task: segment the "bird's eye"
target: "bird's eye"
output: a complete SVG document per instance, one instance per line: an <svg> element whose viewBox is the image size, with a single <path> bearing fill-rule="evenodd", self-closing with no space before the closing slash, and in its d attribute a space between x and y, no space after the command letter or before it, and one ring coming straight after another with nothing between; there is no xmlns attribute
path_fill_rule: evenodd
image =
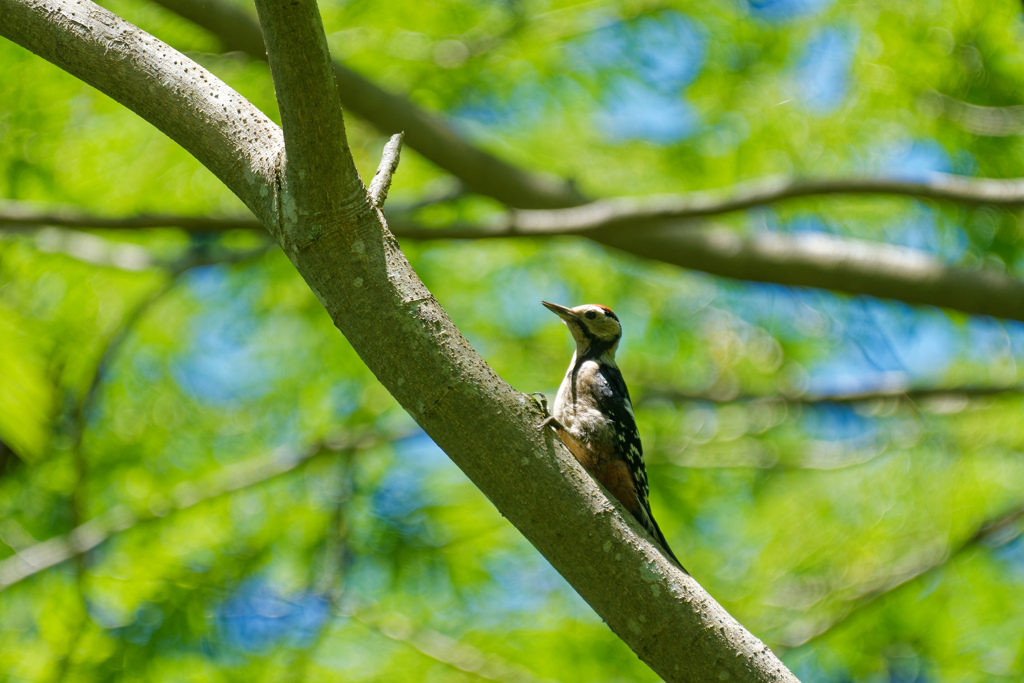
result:
<svg viewBox="0 0 1024 683"><path fill-rule="evenodd" d="M585 317L589 319L595 319L597 315L597 313L596 312L591 310L592 311L588 311L585 313Z"/></svg>

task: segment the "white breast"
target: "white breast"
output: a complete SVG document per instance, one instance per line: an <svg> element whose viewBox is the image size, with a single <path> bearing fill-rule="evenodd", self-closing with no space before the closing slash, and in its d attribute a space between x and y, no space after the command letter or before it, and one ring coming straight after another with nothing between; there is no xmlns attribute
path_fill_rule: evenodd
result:
<svg viewBox="0 0 1024 683"><path fill-rule="evenodd" d="M553 415L575 437L583 441L601 440L611 423L598 408L595 392L596 378L600 366L594 361L588 360L583 362L573 378L573 372L576 362L575 354L559 390L553 408Z"/></svg>

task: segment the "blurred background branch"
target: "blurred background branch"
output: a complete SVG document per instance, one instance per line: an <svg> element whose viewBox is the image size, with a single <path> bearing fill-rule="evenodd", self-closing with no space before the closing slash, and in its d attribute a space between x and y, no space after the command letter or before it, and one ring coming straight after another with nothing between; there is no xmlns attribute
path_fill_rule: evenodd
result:
<svg viewBox="0 0 1024 683"><path fill-rule="evenodd" d="M1024 282L1015 277L989 270L971 270L943 265L925 252L908 248L818 234L795 235L767 234L745 238L726 228L697 229L693 224L658 221L651 225L632 225L622 216L634 214L609 208L603 203L580 208L566 210L564 223L551 217L564 215L557 212L517 212L515 224L493 228L425 228L401 219L389 219L389 227L397 237L409 239L458 239L574 235L583 236L633 254L721 276L793 286L814 287L852 294L861 294L1024 321ZM59 233L42 233L43 245L65 245L64 250L87 255L98 238L75 238ZM107 260L146 264L146 257L132 247L97 249ZM126 220L135 228L143 221L156 228L157 222L179 226L197 220L165 217L139 217ZM82 216L66 218L57 222L84 227L90 219ZM245 225L237 219L223 222L225 230ZM45 225L55 216L40 216L37 225ZM18 211L18 219L23 226L29 220L26 214ZM215 221L191 223L209 228ZM113 228L115 223L106 222L103 227Z"/></svg>
<svg viewBox="0 0 1024 683"><path fill-rule="evenodd" d="M859 585L837 587L837 591L845 594L841 601L841 616L816 622L798 622L780 637L779 642L789 647L798 647L823 636L829 631L838 627L846 621L859 615L861 611L874 601L905 586L924 574L939 570L957 557L981 545L989 549L999 548L1017 539L1022 533L1019 522L1024 516L1024 506L1019 506L983 522L973 535L961 541L948 543L942 552L920 552L912 550L909 563L898 573L876 577Z"/></svg>
<svg viewBox="0 0 1024 683"><path fill-rule="evenodd" d="M435 228L439 238L472 236L561 235L663 223L667 220L717 216L801 198L831 196L898 196L972 206L978 205L1014 208L1024 206L1024 180L973 178L933 172L927 180L917 181L881 178L841 178L824 180L771 178L722 189L640 197L623 197L590 201L569 208L536 210L520 209L485 224L466 224ZM119 218L95 216L76 210L52 213L34 211L30 206L7 201L0 209L0 227L7 229L45 225L84 229L138 229L172 227L191 232L218 232L232 230L259 230L264 227L253 218L158 215L142 215ZM473 190L460 175L458 190L421 204L411 205L396 213L398 219L426 205L458 198L465 188ZM411 234L419 229L413 221L404 228Z"/></svg>
<svg viewBox="0 0 1024 683"><path fill-rule="evenodd" d="M383 133L390 135L397 131L406 131L405 143L431 161L457 177L475 192L495 198L508 205L523 208L541 208L576 205L586 201L572 185L517 168L465 142L440 120L419 108L405 98L392 94L335 60L334 70L343 107L368 120ZM213 33L229 51L240 51L262 61L267 58L259 23L247 12L220 0L156 0L159 4Z"/></svg>
<svg viewBox="0 0 1024 683"><path fill-rule="evenodd" d="M1013 395L1024 393L1024 386L968 386L926 387L893 386L880 388L874 391L826 394L767 394L761 395L720 393L715 391L697 392L653 385L647 388L638 404L655 404L662 401L681 402L697 402L704 401L717 403L730 402L777 401L793 404L826 404L873 403L894 401L914 403L920 402L982 398L998 396L1006 394Z"/></svg>
<svg viewBox="0 0 1024 683"><path fill-rule="evenodd" d="M429 658L473 675L481 679L506 683L542 683L523 666L512 664L493 654L482 651L470 645L456 641L434 630L417 625L404 615L394 612L375 618L357 613L354 618L368 627L374 629L389 639L408 645ZM542 679L550 683L553 679Z"/></svg>
<svg viewBox="0 0 1024 683"><path fill-rule="evenodd" d="M39 572L84 554L116 535L144 523L160 519L175 511L185 510L204 502L259 484L291 471L309 460L324 454L331 454L350 449L364 448L372 444L372 438L365 435L355 436L337 435L298 452L283 448L222 469L202 479L178 484L165 495L156 496L136 508L117 506L85 522L67 534L49 539L22 549L12 556L0 561L0 592Z"/></svg>
<svg viewBox="0 0 1024 683"><path fill-rule="evenodd" d="M974 105L935 91L929 91L923 96L927 105L937 107L945 117L968 132L976 135L1002 137L1024 134L1024 105L1018 105L999 107Z"/></svg>

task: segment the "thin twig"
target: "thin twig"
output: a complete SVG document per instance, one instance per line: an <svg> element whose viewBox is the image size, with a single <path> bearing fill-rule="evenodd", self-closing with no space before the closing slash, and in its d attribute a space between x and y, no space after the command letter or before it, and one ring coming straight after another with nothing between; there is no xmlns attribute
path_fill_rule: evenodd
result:
<svg viewBox="0 0 1024 683"><path fill-rule="evenodd" d="M365 448L373 442L372 436L359 435L351 438L333 437L301 451L282 448L237 464L227 466L199 480L182 482L171 489L167 495L156 495L144 505L134 509L124 505L118 505L80 525L69 533L43 541L0 561L0 591L37 573L85 553L118 534L146 522L161 518L173 511L180 511L233 492L265 482L290 471L319 454L350 448Z"/></svg>
<svg viewBox="0 0 1024 683"><path fill-rule="evenodd" d="M70 450L75 476L75 483L69 499L69 517L72 525L78 526L87 507L86 486L89 469L82 447L82 443L86 425L86 414L87 404L91 397L91 392L87 392L76 404L74 410L70 411L70 417L66 412L63 426L64 430L72 432L72 444ZM74 558L74 587L76 600L79 611L66 647L57 658L52 679L55 683L59 683L71 674L71 660L81 641L88 624L88 608L86 592L86 572L84 556L80 555ZM101 371L97 368L93 377L94 384ZM67 615L70 621L73 612L69 609ZM109 342L105 354L111 350Z"/></svg>
<svg viewBox="0 0 1024 683"><path fill-rule="evenodd" d="M514 683L542 683L525 668L511 663L495 655L483 652L469 645L459 643L435 631L414 624L404 615L392 613L383 618L348 613L341 604L343 571L346 563L348 529L345 517L345 502L351 498L353 492L348 489L355 484L351 473L352 457L343 464L342 486L330 533L324 541L324 572L315 585L317 592L327 595L333 607L332 619L323 625L315 643L305 651L299 671L304 671L316 650L321 644L334 617L350 617L392 639L410 646L434 660L485 679ZM548 678L546 682L555 683Z"/></svg>
<svg viewBox="0 0 1024 683"><path fill-rule="evenodd" d="M86 390L74 403L74 409L65 412L64 431L70 433L72 443L70 449L77 479L70 500L70 518L76 529L81 529L86 525L80 523L87 504L85 493L88 474L88 462L83 451L83 442L89 420L101 385L106 376L108 368L122 346L125 339L145 313L174 286L181 274L194 267L187 255L173 268L169 277L153 292L143 299L119 325L108 339L103 352L97 362ZM71 659L87 627L84 551L67 559L73 559L75 566L75 583L78 599L81 604L82 618L78 620L68 646L55 666L53 681L58 682L70 674ZM107 245L101 238L64 231L74 245L82 237L100 241L92 244L88 252L93 257L99 256L104 246L108 252L119 245ZM15 555L24 558L27 552L32 557L32 547ZM4 589L3 570L0 566L0 590ZM148 255L148 251L142 250L140 257ZM133 258L132 262L137 264L142 258Z"/></svg>
<svg viewBox="0 0 1024 683"><path fill-rule="evenodd" d="M541 683L527 668L511 663L493 654L484 652L473 646L459 642L431 629L416 625L408 618L398 613L392 613L380 619L374 619L354 614L357 621L376 630L388 638L408 645L430 658L483 679L508 683Z"/></svg>
<svg viewBox="0 0 1024 683"><path fill-rule="evenodd" d="M53 226L35 230L22 230L15 234L25 234L38 250L44 253L61 254L89 264L133 272L139 272L154 268L163 268L176 273L190 268L208 265L238 263L261 255L277 246L268 239L260 246L247 250L229 250L218 248L211 249L191 247L185 254L169 259L156 256L146 247L113 241L97 235ZM2 217L0 217L0 238L3 237Z"/></svg>
<svg viewBox="0 0 1024 683"><path fill-rule="evenodd" d="M1024 518L1024 504L982 523L974 533L954 548L950 548L944 553L930 555L937 558L920 564L887 579L880 585L876 584L844 600L849 607L838 617L811 629L804 624L798 623L784 633L779 642L788 647L796 647L818 638L844 622L880 597L890 593L928 572L944 566L955 557L978 544L986 544L992 547L1000 547L1018 537L1023 531L1012 526Z"/></svg>
<svg viewBox="0 0 1024 683"><path fill-rule="evenodd" d="M372 202L377 208L382 208L387 198L393 175L396 171L399 163L404 131L392 136L384 148L379 166L369 186L369 195Z"/></svg>
<svg viewBox="0 0 1024 683"><path fill-rule="evenodd" d="M253 217L216 217L142 214L128 217L106 217L94 215L72 208L55 212L35 211L28 206L10 202L0 203L0 230L12 232L20 228L34 229L43 226L62 227L80 230L91 229L127 230L165 228L176 228L192 233L219 233L233 230L260 231L265 230L262 224Z"/></svg>
<svg viewBox="0 0 1024 683"><path fill-rule="evenodd" d="M84 494L89 465L81 448L89 417L108 367L120 349L126 337L147 311L174 286L180 276L192 268L205 263L205 255L196 254L192 250L173 264L169 278L144 299L118 327L110 337L96 365L88 386L71 410L65 413L65 430L70 432L72 444L70 448L74 461L77 479L71 499L71 519L76 528L69 535L64 547L75 551L63 559L75 559L75 584L83 615L76 626L67 648L54 667L53 681L60 681L70 674L73 655L88 625L86 610L84 553L99 542L95 520L79 525L80 516L86 507ZM32 568L42 569L57 562L59 545L48 541L20 550L12 557L0 562L0 591L34 572L26 572ZM98 237L76 233L63 235L81 250L81 238L91 239L87 252L95 261L103 255L122 246L110 244ZM148 251L137 248L141 253L132 255L131 265L142 263L152 265L153 260L148 257ZM108 529L116 531L123 519L119 514L113 514ZM50 239L51 251L56 251L54 239ZM252 257L253 253L248 252L236 256ZM124 268L129 263L118 263Z"/></svg>
<svg viewBox="0 0 1024 683"><path fill-rule="evenodd" d="M195 268L213 264L238 263L261 255L274 246L270 243L254 250L239 252L228 252L215 256L213 251L205 249L193 249L169 265L168 278L139 304L132 311L121 323L109 338L106 346L98 361L87 389L78 403L75 414L74 449L79 450L89 416L93 410L99 388L106 376L108 369L128 336L138 323L152 307L175 287L183 275Z"/></svg>
<svg viewBox="0 0 1024 683"><path fill-rule="evenodd" d="M313 642L298 652L291 666L294 682L309 679L309 670L320 648L326 639L335 620L344 590L349 553L346 506L352 497L354 482L353 471L356 449L348 449L340 454L336 465L339 469L337 498L328 528L319 543L314 558L309 564L306 592L327 597L333 608L329 617L320 624Z"/></svg>

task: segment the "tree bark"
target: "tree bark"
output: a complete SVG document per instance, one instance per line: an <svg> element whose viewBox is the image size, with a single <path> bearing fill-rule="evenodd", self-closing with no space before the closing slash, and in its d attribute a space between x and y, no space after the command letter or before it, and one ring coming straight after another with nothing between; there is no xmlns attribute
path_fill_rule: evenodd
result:
<svg viewBox="0 0 1024 683"><path fill-rule="evenodd" d="M771 651L733 619L693 580L666 560L631 516L606 495L550 432L535 429L543 417L527 397L502 381L472 349L413 271L366 193L347 153L341 113L319 15L313 0L294 0L286 5L262 0L260 10L285 129L284 134L235 92L186 57L87 0L0 0L0 33L101 89L159 127L216 173L266 225L364 361L402 405L511 522L515 524L623 640L665 680L710 683L725 681L796 681Z"/></svg>

